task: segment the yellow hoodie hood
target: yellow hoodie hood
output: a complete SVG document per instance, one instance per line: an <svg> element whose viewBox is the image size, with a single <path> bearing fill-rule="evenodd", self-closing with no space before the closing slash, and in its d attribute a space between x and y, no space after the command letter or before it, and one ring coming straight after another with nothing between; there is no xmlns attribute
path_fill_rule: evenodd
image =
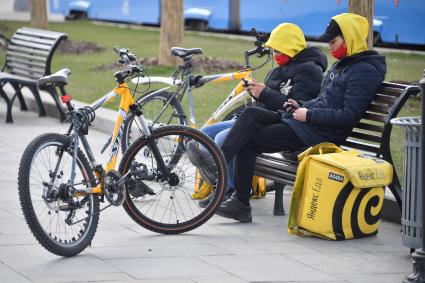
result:
<svg viewBox="0 0 425 283"><path fill-rule="evenodd" d="M359 15L350 13L345 13L334 16L333 18L337 23L340 28L344 38L347 48L347 56L349 56L368 50L366 42L367 36L368 36L369 26L367 19Z"/></svg>
<svg viewBox="0 0 425 283"><path fill-rule="evenodd" d="M306 48L306 43L304 35L301 29L297 25L289 23L282 23L272 30L269 40L264 45L278 51L292 58L298 54L301 51Z"/></svg>

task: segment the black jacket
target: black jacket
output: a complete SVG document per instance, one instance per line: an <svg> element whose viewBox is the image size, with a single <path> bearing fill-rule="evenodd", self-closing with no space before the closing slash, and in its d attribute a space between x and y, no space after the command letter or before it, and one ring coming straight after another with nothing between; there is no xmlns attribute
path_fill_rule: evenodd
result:
<svg viewBox="0 0 425 283"><path fill-rule="evenodd" d="M298 101L306 101L317 97L320 91L320 87L323 77L323 73L327 67L327 58L323 52L317 47L307 47L300 52L285 65L274 68L268 73L265 79L265 83L266 87L260 94L258 101L264 104L265 108L272 110L283 110L283 104L289 97ZM290 78L293 88L288 98L280 92L280 86L288 81Z"/></svg>
<svg viewBox="0 0 425 283"><path fill-rule="evenodd" d="M319 97L307 102L302 106L308 109L306 122L302 122L292 119L283 119L294 131L300 140L307 146L314 145L326 141L338 144L344 141L360 120L366 110L367 106L373 99L385 77L386 71L386 66L385 57L380 55L374 51L366 51L347 57L335 63L328 72L322 83Z"/></svg>

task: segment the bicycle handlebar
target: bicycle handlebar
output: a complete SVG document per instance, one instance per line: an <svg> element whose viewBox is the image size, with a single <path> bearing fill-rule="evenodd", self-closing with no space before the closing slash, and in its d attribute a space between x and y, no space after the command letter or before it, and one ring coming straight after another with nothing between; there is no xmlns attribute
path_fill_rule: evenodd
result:
<svg viewBox="0 0 425 283"><path fill-rule="evenodd" d="M119 83L123 83L126 78L132 76L136 74L140 74L145 70L144 66L139 63L135 55L135 54L129 52L129 50L125 48L120 48L116 45L113 50L119 55L121 59L118 61L126 66L126 68L119 71L114 74L114 75ZM135 65L130 63L135 62L138 63Z"/></svg>

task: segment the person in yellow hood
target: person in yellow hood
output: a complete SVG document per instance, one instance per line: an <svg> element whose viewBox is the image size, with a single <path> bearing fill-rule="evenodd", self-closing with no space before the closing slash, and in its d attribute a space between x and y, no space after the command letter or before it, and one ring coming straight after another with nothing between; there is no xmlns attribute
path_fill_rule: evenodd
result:
<svg viewBox="0 0 425 283"><path fill-rule="evenodd" d="M243 222L251 222L252 218L249 200L250 185L254 172L257 153L270 153L284 151L297 151L322 142L330 142L339 144L345 140L360 120L369 104L373 99L385 77L386 71L385 58L374 51L367 50L366 39L368 32L368 21L359 15L344 13L332 18L324 34L320 38L328 42L328 47L333 56L338 59L328 71L322 82L319 97L305 102L290 99L284 105L287 111L270 111L265 109L253 107L246 108L232 127L221 147L227 161L235 159L234 171L235 193L216 210L216 214ZM205 171L209 166L203 166Z"/></svg>
<svg viewBox="0 0 425 283"><path fill-rule="evenodd" d="M294 99L298 101L306 101L317 97L320 90L320 85L323 78L323 73L327 67L327 59L324 53L318 47L307 47L304 35L302 31L297 25L290 23L282 23L274 29L265 45L271 49L273 53L274 60L277 66L268 72L263 83L253 80L249 81L246 90L266 109L272 111L282 110L282 104L290 99ZM202 131L212 138L221 147L236 119L216 123L203 128ZM228 164L228 188L225 195L226 199L230 197L234 190L233 171L233 163L231 159ZM199 206L206 207L210 201L210 197L199 202ZM191 152L197 150L195 147L191 150L189 146L188 156L191 157ZM196 158L192 157L191 161L196 162Z"/></svg>

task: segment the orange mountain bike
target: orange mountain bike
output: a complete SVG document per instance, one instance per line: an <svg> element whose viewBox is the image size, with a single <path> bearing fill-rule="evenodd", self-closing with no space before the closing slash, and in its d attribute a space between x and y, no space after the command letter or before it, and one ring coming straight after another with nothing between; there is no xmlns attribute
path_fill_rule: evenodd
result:
<svg viewBox="0 0 425 283"><path fill-rule="evenodd" d="M119 85L113 92L102 97L90 106L77 109L73 107L70 96L66 93L65 88L70 70L64 69L50 76L41 78L37 83L42 90L57 87L62 95L61 99L68 109L67 115L70 126L65 134L49 133L43 134L34 139L27 147L21 159L18 177L18 188L21 207L27 223L31 231L41 245L52 253L62 256L73 256L84 250L90 243L96 232L100 212L110 206L123 206L132 219L142 226L153 231L166 234L174 234L192 230L205 222L213 215L223 196L227 180L224 157L219 149L211 139L196 129L179 125L161 127L153 129L144 118L143 109L135 102L126 81L144 75L144 67L137 63L136 57L125 49L117 49L118 53L126 67L114 74ZM95 118L95 110L109 100L117 96L121 97L118 113L110 144L110 154L105 168L97 162L86 137L90 124ZM191 197L194 185L197 181L196 169L187 156L186 148L188 144L206 149L215 174L213 178L217 189L214 200L207 208L201 208ZM126 118L130 112L135 122L143 129L144 135L137 139L124 154L116 171L117 157ZM101 209L99 204L106 200L109 204Z"/></svg>

